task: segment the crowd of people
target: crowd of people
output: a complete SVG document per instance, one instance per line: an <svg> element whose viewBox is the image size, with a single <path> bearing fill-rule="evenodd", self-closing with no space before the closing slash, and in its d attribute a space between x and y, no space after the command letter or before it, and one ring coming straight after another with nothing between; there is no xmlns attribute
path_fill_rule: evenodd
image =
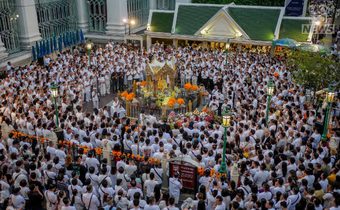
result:
<svg viewBox="0 0 340 210"><path fill-rule="evenodd" d="M319 16L330 18L332 18L335 16L336 10L336 1L330 0L312 0L308 2L309 4L309 10L310 16L316 17Z"/></svg>
<svg viewBox="0 0 340 210"><path fill-rule="evenodd" d="M326 141L322 139L325 106L315 106L305 94L305 89L292 81L292 76L286 68L285 59L273 57L261 50L229 52L219 49L208 49L188 47L174 48L156 44L148 51L131 49L121 44L109 43L103 48L97 48L91 52L90 66L86 55L77 50L64 52L55 59L45 58L45 65L32 64L15 70L9 70L8 77L0 81L0 123L1 127L0 152L0 209L60 210L85 209L115 209L174 210L178 209L209 210L263 209L267 210L321 209L340 210L340 164L338 156L340 136L339 128L340 106L339 98L335 97L334 108L330 122L331 128ZM174 58L178 72L178 86L188 82L204 85L210 94L207 106L212 114L221 115L227 108L233 115L231 125L227 130L227 176L218 176L210 171L219 171L222 159L224 127L217 118L200 115L173 115L171 120L162 120L150 113L141 113L141 119L136 121L121 116L108 106L100 107L96 104L93 112L84 112L84 102L93 100L95 104L100 97L132 86L133 81L145 80L145 70L147 63L154 59L164 61ZM156 163L152 164L147 160L151 158L161 160L176 157L191 159L204 168L204 172L197 181L199 188L188 198L180 197L183 186L179 172L164 180L169 175L169 167ZM79 147L86 146L90 151L79 148L76 153L70 153L65 144L58 142L55 130L57 122L62 132L62 139ZM266 117L267 83L273 81L275 89L270 105L268 123ZM59 89L59 99L56 107L49 87L57 82ZM95 148L102 148L110 153L103 153L101 158L96 157ZM123 152L119 159L111 159L111 150ZM141 155L144 160L136 161L130 155ZM30 135L18 137L12 130ZM168 190L161 189L164 182L168 183ZM58 119L55 115L55 107L60 112ZM44 144L38 138L47 138Z"/></svg>

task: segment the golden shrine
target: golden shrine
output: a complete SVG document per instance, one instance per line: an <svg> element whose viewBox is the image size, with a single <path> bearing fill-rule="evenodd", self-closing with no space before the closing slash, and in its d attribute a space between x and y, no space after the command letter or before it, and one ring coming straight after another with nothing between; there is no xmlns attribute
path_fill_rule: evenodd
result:
<svg viewBox="0 0 340 210"><path fill-rule="evenodd" d="M157 91L163 92L166 88L168 91L173 91L175 86L176 72L175 65L175 61L173 57L171 60L167 60L163 62L158 61L160 60L155 59L150 63L147 65L146 72L147 89L151 92L152 90L155 97L157 93Z"/></svg>

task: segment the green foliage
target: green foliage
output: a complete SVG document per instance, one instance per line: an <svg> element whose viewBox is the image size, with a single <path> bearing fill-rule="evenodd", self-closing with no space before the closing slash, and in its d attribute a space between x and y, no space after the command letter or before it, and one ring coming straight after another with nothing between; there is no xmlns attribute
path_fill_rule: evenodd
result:
<svg viewBox="0 0 340 210"><path fill-rule="evenodd" d="M237 5L252 5L271 6L284 6L284 0L194 0L191 2L196 3L200 3L219 4L228 4L233 2Z"/></svg>
<svg viewBox="0 0 340 210"><path fill-rule="evenodd" d="M340 81L340 63L333 60L329 57L321 55L320 53L316 53L296 50L291 52L288 56L287 64L287 68L291 71L293 75L293 79L299 84L304 86L308 86L316 90L327 88L329 84L330 84Z"/></svg>

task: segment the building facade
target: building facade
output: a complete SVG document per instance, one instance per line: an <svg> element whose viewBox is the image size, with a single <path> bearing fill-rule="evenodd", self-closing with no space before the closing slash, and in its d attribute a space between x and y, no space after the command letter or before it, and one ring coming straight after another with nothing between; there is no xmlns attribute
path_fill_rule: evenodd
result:
<svg viewBox="0 0 340 210"><path fill-rule="evenodd" d="M0 62L2 66L8 61L17 61L30 58L31 49L37 41L51 38L69 32L75 31L80 29L85 33L85 37L89 38L94 42L98 41L105 42L108 40L123 40L129 29L132 34L146 29L149 17L149 10L174 10L176 3L188 3L192 1L188 0L0 0Z"/></svg>

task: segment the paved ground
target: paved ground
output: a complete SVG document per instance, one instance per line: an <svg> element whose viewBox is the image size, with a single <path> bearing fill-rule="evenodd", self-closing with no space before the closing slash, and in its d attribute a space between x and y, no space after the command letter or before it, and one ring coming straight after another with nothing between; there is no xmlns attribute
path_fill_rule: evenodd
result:
<svg viewBox="0 0 340 210"><path fill-rule="evenodd" d="M99 107L100 108L101 108L105 106L113 100L116 94L117 93L109 93L111 94L101 97L100 96ZM84 111L87 112L91 112L92 114L93 110L93 102L91 101L92 102L88 102L84 103Z"/></svg>

